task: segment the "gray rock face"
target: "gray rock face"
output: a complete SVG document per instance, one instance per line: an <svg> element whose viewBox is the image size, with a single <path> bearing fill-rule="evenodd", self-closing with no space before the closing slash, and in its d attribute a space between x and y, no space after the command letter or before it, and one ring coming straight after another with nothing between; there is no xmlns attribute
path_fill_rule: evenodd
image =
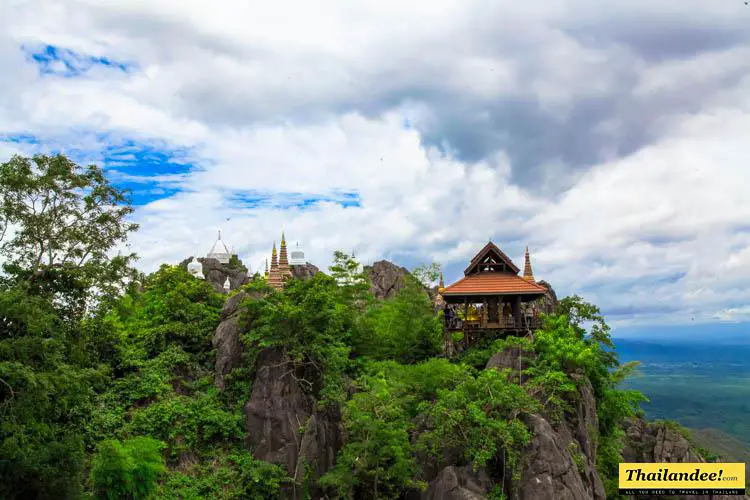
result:
<svg viewBox="0 0 750 500"><path fill-rule="evenodd" d="M250 399L244 407L248 437L248 444L253 450L255 458L283 465L291 475L295 475L297 458L300 450L302 437L298 431L302 426L307 424L312 412L311 402L295 381L291 363L285 355L276 349L266 349L259 354L257 371Z"/></svg>
<svg viewBox="0 0 750 500"><path fill-rule="evenodd" d="M371 292L379 299L386 299L395 295L404 285L404 278L408 273L407 269L396 265L388 261L382 260L375 263L368 268L371 285Z"/></svg>
<svg viewBox="0 0 750 500"><path fill-rule="evenodd" d="M511 379L517 383L520 377L521 384L525 382L529 377L521 372L528 369L535 354L531 352L522 349L518 346L513 346L496 353L487 361L486 369L494 368L500 370L511 369Z"/></svg>
<svg viewBox="0 0 750 500"><path fill-rule="evenodd" d="M540 307L542 312L546 314L552 314L555 312L557 305L557 297L555 292L551 285L547 281L542 280L537 283L544 286L548 289L548 293L543 296L540 300Z"/></svg>
<svg viewBox="0 0 750 500"><path fill-rule="evenodd" d="M339 424L340 416L333 410L319 412L315 407L315 400L302 390L295 379L293 365L283 353L276 349L266 349L259 354L257 372L250 399L244 407L248 436L246 445L253 450L254 458L282 465L297 482L285 493L292 498L302 498L302 483L305 475L304 462L310 463L316 479L334 465L336 455L341 447L342 435ZM318 497L311 491L313 498Z"/></svg>
<svg viewBox="0 0 750 500"><path fill-rule="evenodd" d="M296 265L290 266L291 271L294 278L301 279L309 279L319 272L320 272L318 268L314 265L308 262L304 265Z"/></svg>
<svg viewBox="0 0 750 500"><path fill-rule="evenodd" d="M234 290L251 281L246 271L223 264L216 259L199 257L197 260L203 265L203 273L207 282L208 280L217 292L224 293L223 285L228 276L230 282L230 290ZM178 264L186 270L188 262L193 259L191 257Z"/></svg>
<svg viewBox="0 0 750 500"><path fill-rule="evenodd" d="M243 351L243 347L240 340L239 323L239 307L242 301L248 298L260 298L243 291L228 298L220 314L221 321L212 338L212 345L216 350L215 373L215 385L220 389L224 390L224 377L235 368L241 366Z"/></svg>
<svg viewBox="0 0 750 500"><path fill-rule="evenodd" d="M626 438L625 447L623 451L623 456L627 462L652 462L677 463L706 462L703 458L695 452L689 440L679 432L664 423L649 423L642 419L633 419L625 426Z"/></svg>
<svg viewBox="0 0 750 500"><path fill-rule="evenodd" d="M605 499L604 486L595 468L597 448L591 434L598 429L595 398L590 382L580 374L572 374L573 378L578 379L578 396L570 400L571 408L560 421L553 421L542 415L531 415L524 420L534 435L524 453L524 466L521 480L515 494L517 499ZM527 377L521 372L528 368L535 354L513 346L492 356L486 365L487 369L510 369L510 379L516 383L526 383Z"/></svg>
<svg viewBox="0 0 750 500"><path fill-rule="evenodd" d="M559 434L546 419L539 415L531 415L524 420L533 434L533 438L525 450L525 465L520 484L515 498L526 500L588 500L594 498L605 498L594 496L583 480L576 462L571 454L573 450L569 441Z"/></svg>
<svg viewBox="0 0 750 500"><path fill-rule="evenodd" d="M449 466L442 469L436 478L430 482L428 489L422 495L422 500L485 500L493 484L485 471L481 470L476 472L473 471L471 466L458 467L454 466Z"/></svg>

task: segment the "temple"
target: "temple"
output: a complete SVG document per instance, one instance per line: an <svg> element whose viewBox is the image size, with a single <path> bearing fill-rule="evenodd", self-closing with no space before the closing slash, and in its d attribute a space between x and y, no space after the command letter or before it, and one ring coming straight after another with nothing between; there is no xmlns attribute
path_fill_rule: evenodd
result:
<svg viewBox="0 0 750 500"><path fill-rule="evenodd" d="M292 273L288 258L286 242L284 233L282 233L280 248L278 255L277 254L276 245L274 241L272 252L270 269L267 274L267 279L270 286L278 290L283 289L285 281L292 277ZM300 258L304 259L304 254L302 254Z"/></svg>
<svg viewBox="0 0 750 500"><path fill-rule="evenodd" d="M535 281L532 270L530 256L527 247L524 256L525 261L523 275L519 276L520 270L503 251L490 241L471 261L464 272L464 277L447 287L443 287L442 278L439 293L444 312L445 349L449 356L455 351L454 338L459 338L464 349L468 348L483 336L500 336L525 334L541 327L538 302L548 293L548 289Z"/></svg>

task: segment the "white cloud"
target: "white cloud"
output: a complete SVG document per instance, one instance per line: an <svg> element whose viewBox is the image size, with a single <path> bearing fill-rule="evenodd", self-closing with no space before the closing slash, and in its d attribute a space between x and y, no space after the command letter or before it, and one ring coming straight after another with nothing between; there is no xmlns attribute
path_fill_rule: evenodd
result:
<svg viewBox="0 0 750 500"><path fill-rule="evenodd" d="M325 267L333 249L355 250L364 261L396 254L417 260L437 260L458 270L492 236L517 259L524 244L531 244L536 273L565 293L580 291L623 321L665 322L737 318L750 300L750 216L747 132L750 127L746 44L725 42L721 32L705 44L716 49L691 57L652 61L629 32L638 20L620 22L611 9L584 0L519 6L516 2L501 2L488 10L485 3L442 0L437 3L265 2L158 2L13 2L1 15L0 60L0 134L32 134L44 145L0 143L0 156L63 144L96 161L113 137L188 150L186 160L198 167L186 174L152 178L181 192L139 208L135 217L143 229L131 241L145 270L208 250L218 228L248 264L257 269L283 227L291 241L301 240L310 260ZM19 48L49 44L138 66L132 73L100 66L77 78L41 77ZM668 2L658 9L648 2L634 2L629 8L642 13L650 30L678 11L688 26L702 30L713 23L731 32L736 12L725 6ZM238 206L231 197L261 192L276 200L286 192L328 196L343 192L357 192L361 207L322 203L311 209ZM482 160L466 160L453 137L498 139ZM508 151L520 140L530 158L541 150L545 157L535 173L519 184L519 160ZM590 116L594 140L582 141L587 153L576 152L559 131L574 130L582 116ZM611 38L581 35L581 26L614 23ZM445 132L443 153L426 140L424 130ZM550 119L543 130L518 108L525 107ZM563 151L570 147L576 155L599 160L572 166ZM632 155L622 152L639 132L645 133ZM495 104L516 101L505 116ZM645 114L643 130L637 128L639 111ZM562 184L570 188L544 195Z"/></svg>

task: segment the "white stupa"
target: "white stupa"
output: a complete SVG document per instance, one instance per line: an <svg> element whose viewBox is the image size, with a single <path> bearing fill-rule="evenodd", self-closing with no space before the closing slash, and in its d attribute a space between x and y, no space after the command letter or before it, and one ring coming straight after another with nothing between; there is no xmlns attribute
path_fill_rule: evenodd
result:
<svg viewBox="0 0 750 500"><path fill-rule="evenodd" d="M228 293L230 291L231 285L229 277L227 277L223 285L223 287L224 291Z"/></svg>
<svg viewBox="0 0 750 500"><path fill-rule="evenodd" d="M219 229L217 241L214 244L207 256L209 258L217 259L220 263L225 264L229 263L231 257L231 253L229 249L226 245L221 238L221 232Z"/></svg>
<svg viewBox="0 0 750 500"><path fill-rule="evenodd" d="M300 246L298 241L296 247L291 251L290 256L289 264L293 266L297 265L299 266L303 266L306 264L305 255L303 250Z"/></svg>
<svg viewBox="0 0 750 500"><path fill-rule="evenodd" d="M196 278L200 279L204 279L205 277L202 272L203 268L202 264L198 261L196 257L192 257L194 258L187 264L187 269L190 274Z"/></svg>

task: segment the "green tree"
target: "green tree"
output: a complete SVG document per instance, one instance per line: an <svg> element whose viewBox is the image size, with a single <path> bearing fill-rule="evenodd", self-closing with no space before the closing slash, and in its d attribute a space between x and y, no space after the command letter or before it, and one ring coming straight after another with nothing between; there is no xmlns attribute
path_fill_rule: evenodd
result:
<svg viewBox="0 0 750 500"><path fill-rule="evenodd" d="M352 256L337 250L334 254L334 261L330 267L329 270L346 302L363 308L372 298L370 292L370 282L368 274L356 259Z"/></svg>
<svg viewBox="0 0 750 500"><path fill-rule="evenodd" d="M129 265L134 258L134 254L111 256L110 252L115 246L124 242L130 232L136 230L138 226L126 220L133 210L124 192L111 184L97 166L81 167L63 155L51 156L42 155L26 158L16 155L0 166L0 250L5 261L4 268L9 278L14 281L25 281L28 285L27 292L48 296L61 303L63 311L80 315L90 299L109 295L121 289L126 279L133 276Z"/></svg>
<svg viewBox="0 0 750 500"><path fill-rule="evenodd" d="M441 266L435 262L428 265L421 265L412 270L411 273L424 287L431 287L439 280L441 272Z"/></svg>
<svg viewBox="0 0 750 500"><path fill-rule="evenodd" d="M31 159L15 156L0 166L0 253L4 272L0 283L0 422L0 496L4 498L70 498L78 495L82 481L87 438L83 430L93 411L95 394L106 384L109 369L103 365L89 335L94 333L85 323L85 314L98 298L121 289L132 273L128 265L133 255L110 257L110 251L136 227L125 220L132 210L123 192L112 186L96 166L82 168L63 156L40 156Z"/></svg>
<svg viewBox="0 0 750 500"><path fill-rule="evenodd" d="M392 359L406 363L420 361L440 353L442 346L442 324L440 318L436 316L433 305L422 283L413 275L405 275L403 286L395 296L385 301L373 302L359 322L352 340L356 352L377 359Z"/></svg>
<svg viewBox="0 0 750 500"><path fill-rule="evenodd" d="M298 379L305 389L312 390L321 380L325 397L341 398L341 376L349 364L349 343L355 316L355 312L347 294L342 293L334 278L319 273L309 280L290 279L282 292L271 291L262 284L256 286L264 287L265 298L246 302L243 315L244 345L257 349L275 347L284 351L294 364L307 375Z"/></svg>
<svg viewBox="0 0 750 500"><path fill-rule="evenodd" d="M99 443L92 462L91 479L96 498L111 500L120 499L127 499L134 500L152 498L157 488L157 478L167 470L160 450L165 446L160 441L147 437L137 437L126 440L123 444L116 440L109 440Z"/></svg>
<svg viewBox="0 0 750 500"><path fill-rule="evenodd" d="M507 373L492 369L481 371L478 375L464 377L455 388L438 390L436 401L423 403L422 408L428 418L429 430L420 436L420 444L436 456L441 456L446 450L457 449L462 451L464 458L476 468L484 466L496 457L501 450L505 451L505 466L516 477L520 472L520 451L530 440L531 434L520 418L539 410L539 403L526 392L522 386L509 382Z"/></svg>

